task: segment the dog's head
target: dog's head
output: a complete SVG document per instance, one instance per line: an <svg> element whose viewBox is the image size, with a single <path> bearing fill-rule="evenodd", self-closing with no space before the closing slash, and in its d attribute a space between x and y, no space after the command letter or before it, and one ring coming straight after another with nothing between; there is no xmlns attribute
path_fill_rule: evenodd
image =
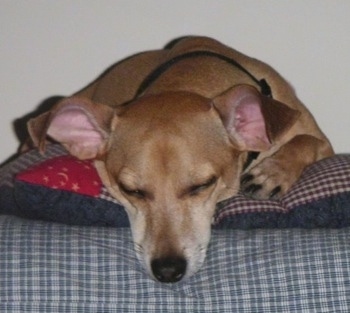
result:
<svg viewBox="0 0 350 313"><path fill-rule="evenodd" d="M176 282L195 273L203 262L210 237L211 222L217 202L236 194L239 189L239 179L248 151L263 151L270 148L274 140L283 134L290 126L293 120L293 111L283 104L263 96L253 87L239 84L213 99L208 99L190 92L168 92L155 95L146 95L131 102L124 107L114 109L85 99L75 98L67 98L52 110L29 123L29 130L36 145L42 146L47 135L65 146L71 154L81 159L95 159L97 168L102 180L114 197L124 205L129 216L137 255L149 273L158 280L164 282ZM283 120L283 126L279 120Z"/></svg>

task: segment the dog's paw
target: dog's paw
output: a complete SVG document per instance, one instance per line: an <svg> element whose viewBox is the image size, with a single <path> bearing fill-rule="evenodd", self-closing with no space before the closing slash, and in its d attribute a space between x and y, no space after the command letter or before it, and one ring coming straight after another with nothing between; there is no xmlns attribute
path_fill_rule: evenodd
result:
<svg viewBox="0 0 350 313"><path fill-rule="evenodd" d="M273 158L266 158L261 162L247 172L242 175L241 180L241 191L247 196L254 199L271 199L276 200L282 197L296 180L300 173L295 173L292 169L287 167L288 164L284 164Z"/></svg>

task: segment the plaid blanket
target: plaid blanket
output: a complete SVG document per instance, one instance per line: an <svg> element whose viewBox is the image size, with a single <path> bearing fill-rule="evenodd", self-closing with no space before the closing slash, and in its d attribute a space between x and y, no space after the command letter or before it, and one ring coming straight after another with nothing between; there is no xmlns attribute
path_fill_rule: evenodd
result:
<svg viewBox="0 0 350 313"><path fill-rule="evenodd" d="M161 284L150 279L135 257L129 228L71 226L45 222L26 220L11 216L0 216L0 312L124 312L218 312L222 313L243 312L305 312L309 313L336 312L350 313L350 229L318 229L306 230L296 229L274 230L214 230L206 261L202 269L189 280L175 284Z"/></svg>

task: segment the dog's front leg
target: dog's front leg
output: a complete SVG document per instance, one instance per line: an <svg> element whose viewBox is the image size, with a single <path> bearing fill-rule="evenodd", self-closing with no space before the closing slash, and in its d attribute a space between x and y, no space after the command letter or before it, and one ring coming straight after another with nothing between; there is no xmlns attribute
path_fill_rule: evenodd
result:
<svg viewBox="0 0 350 313"><path fill-rule="evenodd" d="M244 194L252 198L259 199L277 199L284 195L300 176L302 172L307 166L316 161L325 157L332 155L331 148L323 141L313 136L307 135L298 135L285 144L274 154L266 158L243 174L241 180L241 189Z"/></svg>

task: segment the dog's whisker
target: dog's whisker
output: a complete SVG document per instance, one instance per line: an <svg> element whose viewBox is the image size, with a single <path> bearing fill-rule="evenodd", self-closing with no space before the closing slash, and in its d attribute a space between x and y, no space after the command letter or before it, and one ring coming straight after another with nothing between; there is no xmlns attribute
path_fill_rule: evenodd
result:
<svg viewBox="0 0 350 313"><path fill-rule="evenodd" d="M141 255L143 254L144 250L143 246L137 243L136 244L135 242L134 247L135 252Z"/></svg>

